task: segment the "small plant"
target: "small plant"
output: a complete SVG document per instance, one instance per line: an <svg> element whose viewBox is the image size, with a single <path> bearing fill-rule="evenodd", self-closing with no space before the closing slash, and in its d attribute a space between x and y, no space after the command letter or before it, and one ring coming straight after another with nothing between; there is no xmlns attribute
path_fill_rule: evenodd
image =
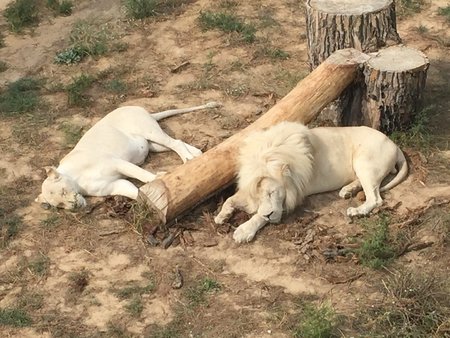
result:
<svg viewBox="0 0 450 338"><path fill-rule="evenodd" d="M144 306L141 297L137 296L134 296L127 305L126 308L129 313L134 317L139 317L139 316L142 312L144 308Z"/></svg>
<svg viewBox="0 0 450 338"><path fill-rule="evenodd" d="M61 2L58 0L47 0L47 7L48 7L56 12L61 15L66 16L70 16L72 13L73 5L72 1L68 0L62 0Z"/></svg>
<svg viewBox="0 0 450 338"><path fill-rule="evenodd" d="M108 44L109 40L108 33L104 26L90 20L80 20L75 23L70 35L70 40L74 48L85 55L96 56L105 54L108 50Z"/></svg>
<svg viewBox="0 0 450 338"><path fill-rule="evenodd" d="M396 8L400 16L405 16L412 15L412 14L420 12L425 4L425 0L398 0L400 1L396 1Z"/></svg>
<svg viewBox="0 0 450 338"><path fill-rule="evenodd" d="M388 264L396 255L396 251L389 240L389 227L390 218L385 214L377 216L376 222L368 221L363 222L363 226L368 230L361 245L356 251L356 253L361 263L366 266L377 269Z"/></svg>
<svg viewBox="0 0 450 338"><path fill-rule="evenodd" d="M216 281L207 277L201 280L197 285L192 287L187 290L186 297L188 300L190 308L194 308L206 302L206 295L213 292L217 291L221 289L221 285Z"/></svg>
<svg viewBox="0 0 450 338"><path fill-rule="evenodd" d="M417 113L409 129L405 131L400 131L394 132L389 136L393 141L401 147L409 147L418 148L422 150L425 150L429 148L431 143L431 133L428 126L429 122L429 117L435 108L435 105L430 106L426 107Z"/></svg>
<svg viewBox="0 0 450 338"><path fill-rule="evenodd" d="M75 64L81 62L85 54L84 51L79 48L75 47L71 47L57 53L54 59L55 63L68 65L69 64Z"/></svg>
<svg viewBox="0 0 450 338"><path fill-rule="evenodd" d="M227 33L231 33L235 32L241 34L242 40L248 43L253 43L256 38L255 34L257 29L252 25L246 23L235 15L222 12L215 13L210 11L200 12L199 21L203 30L218 29Z"/></svg>
<svg viewBox="0 0 450 338"><path fill-rule="evenodd" d="M119 289L115 292L118 297L122 299L128 299L134 296L138 296L151 293L155 288L155 284L153 280L143 287L134 283L132 283L129 285L120 289Z"/></svg>
<svg viewBox="0 0 450 338"><path fill-rule="evenodd" d="M44 298L42 294L35 292L29 292L27 291L20 295L20 296L17 302L17 307L24 310L36 310L41 309L44 303Z"/></svg>
<svg viewBox="0 0 450 338"><path fill-rule="evenodd" d="M0 248L6 247L10 241L16 237L22 224L22 219L18 216L11 214L6 215L4 211L0 209Z"/></svg>
<svg viewBox="0 0 450 338"><path fill-rule="evenodd" d="M60 129L61 129L64 135L65 142L67 147L71 147L75 145L80 139L82 137L83 131L83 127L66 122L61 125Z"/></svg>
<svg viewBox="0 0 450 338"><path fill-rule="evenodd" d="M71 106L86 106L89 104L90 98L87 94L88 89L90 88L94 82L94 78L90 76L82 73L79 77L73 78L73 82L67 87L68 99L68 104Z"/></svg>
<svg viewBox="0 0 450 338"><path fill-rule="evenodd" d="M438 14L445 17L448 23L449 22L450 24L450 4L445 7L440 7L438 10Z"/></svg>
<svg viewBox="0 0 450 338"><path fill-rule="evenodd" d="M8 68L8 64L6 62L2 61L0 61L0 73L6 71Z"/></svg>
<svg viewBox="0 0 450 338"><path fill-rule="evenodd" d="M115 94L121 94L126 92L127 90L127 84L122 81L123 80L117 79L112 79L112 80L108 82L105 84L105 88L106 90Z"/></svg>
<svg viewBox="0 0 450 338"><path fill-rule="evenodd" d="M71 273L69 276L70 285L72 290L77 294L81 294L87 286L89 283L89 273L87 270L83 269L82 270L75 272Z"/></svg>
<svg viewBox="0 0 450 338"><path fill-rule="evenodd" d="M124 4L125 10L128 16L135 19L144 19L149 17L153 17L159 15L172 13L176 11L183 6L192 2L192 0L124 0Z"/></svg>
<svg viewBox="0 0 450 338"><path fill-rule="evenodd" d="M426 26L422 25L421 25L416 28L418 29L416 29L419 34L423 35L427 33L428 33L428 28Z"/></svg>
<svg viewBox="0 0 450 338"><path fill-rule="evenodd" d="M38 13L37 2L32 0L16 0L9 3L4 12L4 15L9 25L11 30L15 32L19 32L23 30L23 28L33 26L38 23Z"/></svg>
<svg viewBox="0 0 450 338"><path fill-rule="evenodd" d="M274 60L278 59L280 60L284 60L289 58L289 53L281 49L275 47L265 46L255 51L256 56L262 55L263 56L268 57Z"/></svg>
<svg viewBox="0 0 450 338"><path fill-rule="evenodd" d="M0 325L6 325L16 327L26 327L31 325L32 321L30 317L23 309L15 308L2 308L4 309L0 309Z"/></svg>
<svg viewBox="0 0 450 338"><path fill-rule="evenodd" d="M46 228L48 229L52 229L56 227L60 222L60 218L58 214L54 213L49 215L48 214L47 218L41 221L41 225Z"/></svg>
<svg viewBox="0 0 450 338"><path fill-rule="evenodd" d="M50 262L49 258L41 253L38 256L28 262L28 267L31 272L42 277L46 275L47 274L50 263Z"/></svg>
<svg viewBox="0 0 450 338"><path fill-rule="evenodd" d="M332 337L333 330L335 325L335 318L336 316L334 310L330 306L326 305L322 305L318 307L311 304L305 304L303 308L301 320L298 326L294 331L294 338L327 338Z"/></svg>
<svg viewBox="0 0 450 338"><path fill-rule="evenodd" d="M30 112L36 108L41 104L41 100L38 94L41 85L41 81L31 78L23 78L7 85L6 89L2 93L0 90L0 114L7 116L12 116L21 113Z"/></svg>

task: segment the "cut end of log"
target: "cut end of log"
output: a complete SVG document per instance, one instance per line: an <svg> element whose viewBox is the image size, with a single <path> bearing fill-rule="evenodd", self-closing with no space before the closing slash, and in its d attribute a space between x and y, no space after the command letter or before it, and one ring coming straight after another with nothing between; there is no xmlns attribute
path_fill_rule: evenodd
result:
<svg viewBox="0 0 450 338"><path fill-rule="evenodd" d="M372 13L391 5L392 0L373 0L369 1L353 0L310 0L309 5L319 11L330 14L345 15L360 15L366 13Z"/></svg>
<svg viewBox="0 0 450 338"><path fill-rule="evenodd" d="M428 65L429 61L426 55L415 49L404 46L392 46L377 53L368 61L368 65L372 68L382 71L391 72L395 72L412 71Z"/></svg>
<svg viewBox="0 0 450 338"><path fill-rule="evenodd" d="M166 224L167 220L167 214L169 202L169 194L166 186L162 180L158 179L143 186L139 189L138 200L139 202L143 202L150 206L157 214L163 224Z"/></svg>
<svg viewBox="0 0 450 338"><path fill-rule="evenodd" d="M328 57L327 62L331 64L344 65L349 65L362 64L369 60L370 56L359 51L353 48L343 49L339 50L332 54Z"/></svg>

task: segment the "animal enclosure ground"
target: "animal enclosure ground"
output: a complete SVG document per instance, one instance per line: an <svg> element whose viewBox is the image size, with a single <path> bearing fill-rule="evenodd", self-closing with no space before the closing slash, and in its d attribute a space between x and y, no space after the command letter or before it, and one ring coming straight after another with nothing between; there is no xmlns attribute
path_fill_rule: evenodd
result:
<svg viewBox="0 0 450 338"><path fill-rule="evenodd" d="M408 155L411 169L408 179L387 194L380 214L349 224L344 211L359 199L339 200L337 191L310 197L296 213L284 218L282 224L266 226L249 245L236 245L232 240L232 231L246 216L238 213L230 224L215 226L211 219L221 201L232 193L232 187L204 203L176 224L177 236L170 248L153 247L143 240L138 230L145 224L145 212L131 202L121 198L89 199L93 208L79 213L43 209L33 202L44 178L43 166L56 164L94 122L119 105L141 105L152 111L196 105L212 100L224 104L217 110L196 112L164 120L160 124L169 134L206 151L257 119L308 73L304 10L300 1L162 0L153 17L137 21L127 17L123 1L75 1L71 15L63 15L45 5L55 1L39 2L37 22L18 33L10 31L8 19L3 15L11 1L0 0L0 232L0 337L320 337L450 337L449 277L450 233L450 152L449 148L450 108L450 71L448 2L444 1L398 1L398 29L404 43L425 52L430 61L423 113L409 132L393 135ZM152 171L168 171L182 163L175 153L151 154L144 167Z"/></svg>

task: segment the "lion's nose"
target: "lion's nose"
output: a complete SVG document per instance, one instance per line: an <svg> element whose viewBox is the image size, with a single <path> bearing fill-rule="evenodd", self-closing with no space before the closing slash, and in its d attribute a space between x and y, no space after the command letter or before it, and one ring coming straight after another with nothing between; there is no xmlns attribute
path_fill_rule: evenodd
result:
<svg viewBox="0 0 450 338"><path fill-rule="evenodd" d="M264 215L265 218L269 219L270 217L273 213L273 211L272 211L268 214Z"/></svg>

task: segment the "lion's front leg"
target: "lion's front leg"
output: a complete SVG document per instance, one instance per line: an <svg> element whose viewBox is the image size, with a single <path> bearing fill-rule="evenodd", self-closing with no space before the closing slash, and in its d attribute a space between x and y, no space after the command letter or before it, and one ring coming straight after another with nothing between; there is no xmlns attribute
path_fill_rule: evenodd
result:
<svg viewBox="0 0 450 338"><path fill-rule="evenodd" d="M251 219L244 223L239 226L235 231L233 235L233 239L238 243L243 243L250 242L254 238L256 234L268 221L264 218L258 214L255 214Z"/></svg>
<svg viewBox="0 0 450 338"><path fill-rule="evenodd" d="M227 199L224 203L221 210L218 215L214 218L215 223L218 224L222 224L230 218L235 210L237 209L241 209L245 211L247 211L246 202L245 198L242 193L239 191Z"/></svg>

